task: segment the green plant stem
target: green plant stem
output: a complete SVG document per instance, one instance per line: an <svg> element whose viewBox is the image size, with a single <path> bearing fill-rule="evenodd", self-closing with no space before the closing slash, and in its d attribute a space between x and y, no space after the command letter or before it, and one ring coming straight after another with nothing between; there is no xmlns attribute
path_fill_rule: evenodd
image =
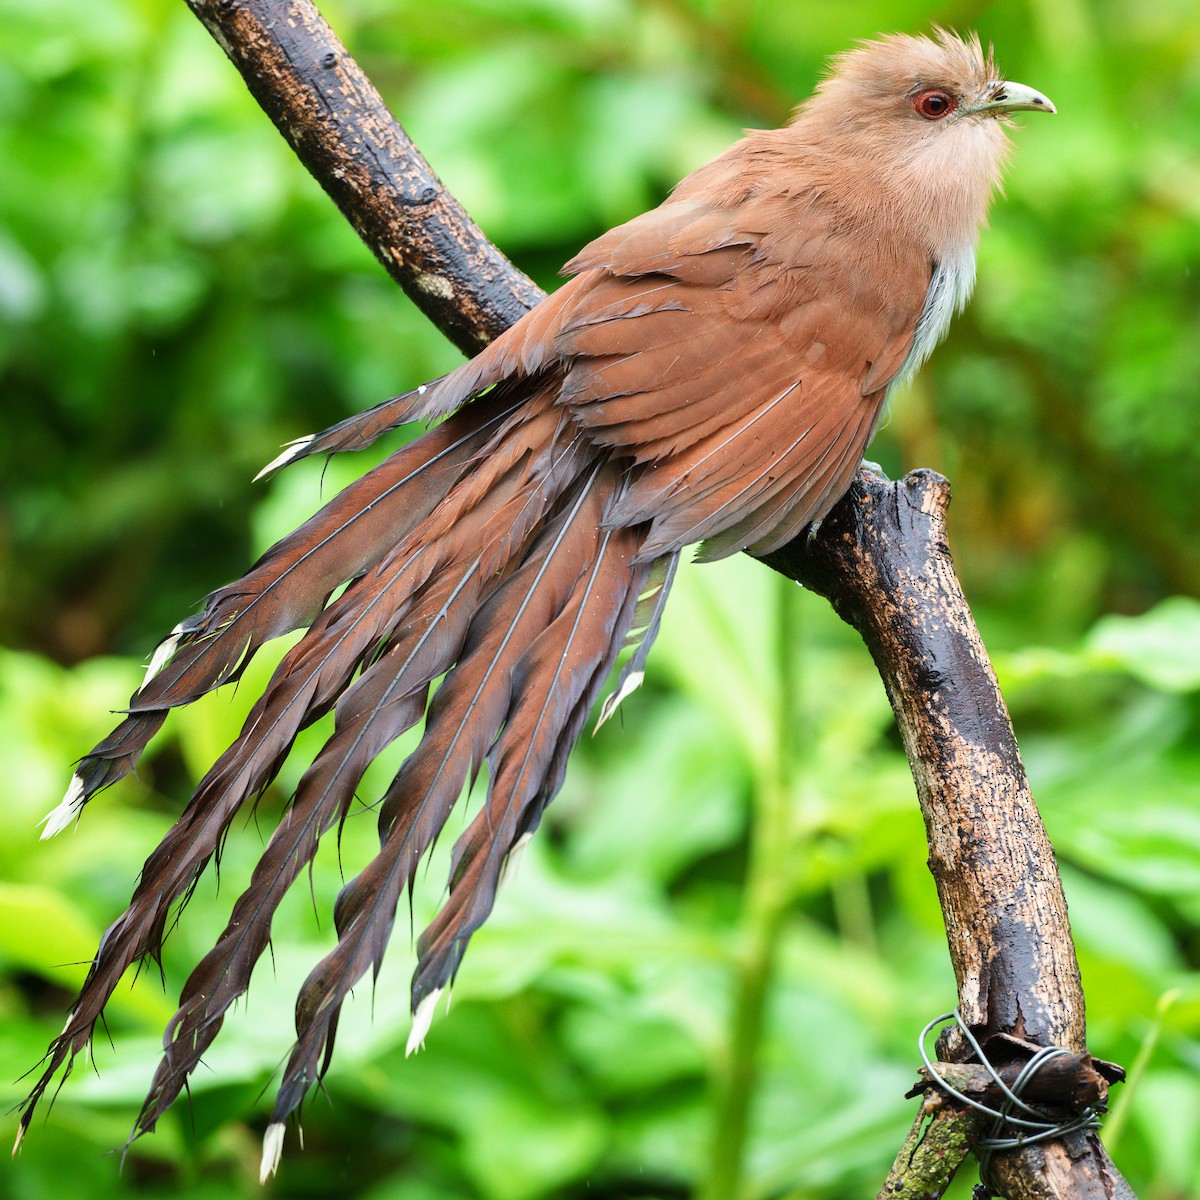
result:
<svg viewBox="0 0 1200 1200"><path fill-rule="evenodd" d="M792 893L795 829L793 803L799 744L797 649L799 628L799 587L781 578L778 589L776 663L779 685L774 761L756 789L749 862L742 918L742 952L739 959L725 1056L717 1075L708 1171L697 1192L699 1200L732 1200L742 1194L745 1157L751 1113L760 1075L759 1057L768 998L784 919Z"/></svg>
<svg viewBox="0 0 1200 1200"><path fill-rule="evenodd" d="M1180 989L1172 989L1161 996L1157 1004L1155 1017L1126 1076L1125 1083L1104 1125L1101 1137L1110 1155L1114 1155L1132 1108L1132 1102L1156 1048L1168 1012L1180 996Z"/></svg>

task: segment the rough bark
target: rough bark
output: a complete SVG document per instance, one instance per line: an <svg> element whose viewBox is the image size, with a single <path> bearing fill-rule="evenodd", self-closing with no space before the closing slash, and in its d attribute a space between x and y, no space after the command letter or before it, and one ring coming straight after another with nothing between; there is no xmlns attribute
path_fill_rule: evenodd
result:
<svg viewBox="0 0 1200 1200"><path fill-rule="evenodd" d="M1014 1061L1020 1041L1086 1052L1083 996L1055 860L1029 788L1009 719L992 669L952 567L944 533L948 483L930 471L918 471L895 483L863 471L814 539L796 541L764 561L822 595L861 633L881 673L900 726L920 799L964 1017L996 1062ZM437 179L339 41L308 0L186 0L239 70L253 95L369 247L427 316L462 350L474 351L537 302L542 293L491 246ZM997 1156L992 1174L1001 1194L1015 1200L1114 1200L1134 1196L1092 1133ZM940 1196L961 1156L979 1135L981 1124L928 1097L900 1157L908 1166L890 1178L881 1196ZM919 1174L921 1157L939 1157L944 1182ZM940 1059L963 1058L965 1047L952 1035L939 1048Z"/></svg>

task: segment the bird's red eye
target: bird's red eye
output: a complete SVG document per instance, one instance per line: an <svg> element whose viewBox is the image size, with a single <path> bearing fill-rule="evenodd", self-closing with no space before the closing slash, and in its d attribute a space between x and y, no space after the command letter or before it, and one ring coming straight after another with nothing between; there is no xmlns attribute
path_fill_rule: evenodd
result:
<svg viewBox="0 0 1200 1200"><path fill-rule="evenodd" d="M938 120L953 112L957 105L956 99L944 90L938 89L924 90L913 97L912 102L914 109L922 116L930 120Z"/></svg>

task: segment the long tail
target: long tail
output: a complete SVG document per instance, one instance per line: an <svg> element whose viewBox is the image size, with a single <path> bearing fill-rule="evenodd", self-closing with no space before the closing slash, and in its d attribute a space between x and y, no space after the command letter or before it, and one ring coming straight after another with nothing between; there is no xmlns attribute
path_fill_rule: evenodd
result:
<svg viewBox="0 0 1200 1200"><path fill-rule="evenodd" d="M580 441L557 398L558 379L501 385L388 459L269 551L243 579L209 596L202 613L173 631L118 729L81 761L65 800L48 820L47 835L73 820L92 795L128 772L169 711L237 677L265 641L308 624L307 633L284 657L236 740L206 775L179 819L145 864L129 907L105 934L66 1026L47 1051L44 1071L25 1102L18 1142L49 1084L87 1047L109 997L130 965L159 954L174 904L186 900L240 808L274 779L300 730L333 709L335 730L305 775L217 943L192 972L164 1038L164 1054L132 1135L149 1131L186 1083L268 944L273 914L292 883L311 861L324 834L345 819L356 788L375 755L425 717L424 737L389 786L380 809L380 854L344 888L334 911L339 943L308 977L296 1005L297 1040L284 1074L264 1155L264 1172L277 1163L284 1122L328 1064L342 1002L368 969L378 972L400 898L471 776L488 764L487 803L455 846L449 899L421 940L413 984L414 1044L422 1040L436 995L453 979L470 936L487 918L509 854L532 831L561 783L569 753L628 633L642 638L618 691L637 682L677 557L646 564L638 559L645 528L604 529L604 518L624 490L623 469ZM396 401L384 420L378 409L309 441L325 449L364 444L412 409ZM431 682L445 676L430 702Z"/></svg>

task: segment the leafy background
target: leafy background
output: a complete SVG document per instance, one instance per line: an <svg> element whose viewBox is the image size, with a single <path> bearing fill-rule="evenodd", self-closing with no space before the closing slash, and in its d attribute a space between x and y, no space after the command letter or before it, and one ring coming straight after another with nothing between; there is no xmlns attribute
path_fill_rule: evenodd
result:
<svg viewBox="0 0 1200 1200"><path fill-rule="evenodd" d="M1196 536L1200 449L1200 18L1193 0L799 4L786 0L339 0L325 11L443 177L500 245L545 285L579 244L647 205L746 126L776 123L811 87L826 56L880 30L967 26L994 40L1007 71L1053 96L1061 116L1022 122L1006 192L982 243L977 299L892 416L872 452L892 472L928 464L955 481L952 533L959 569L999 671L1066 881L1098 1055L1141 1067L1107 1128L1118 1159L1144 1199L1200 1194L1200 544ZM954 996L911 783L879 682L862 647L825 607L747 560L684 572L644 690L611 728L581 746L562 796L468 960L422 1056L403 1060L411 947L399 931L385 973L344 1015L335 1065L267 1194L397 1200L619 1196L856 1197L873 1194L910 1120L915 1032ZM299 468L257 488L248 481L279 444L452 366L458 358L391 285L263 118L218 49L176 0L0 0L0 360L4 414L0 448L0 749L6 787L0 869L0 1086L10 1102L62 1018L100 932L124 905L139 865L238 724L253 687L180 715L134 780L99 799L77 831L39 844L35 822L58 800L72 761L104 733L161 634L359 467ZM116 1156L150 1076L162 1026L188 970L214 936L301 767L292 767L229 842L220 884L204 883L168 946L162 985L150 970L114 1000L94 1072L81 1067L0 1180L1 1196L252 1196L272 1074L288 1048L294 987L329 945L332 896L372 846L373 820L357 816L277 923L274 952L183 1103L121 1163ZM445 862L435 862L417 902L417 924L437 903ZM750 1119L745 1162L733 1158L737 1114Z"/></svg>

